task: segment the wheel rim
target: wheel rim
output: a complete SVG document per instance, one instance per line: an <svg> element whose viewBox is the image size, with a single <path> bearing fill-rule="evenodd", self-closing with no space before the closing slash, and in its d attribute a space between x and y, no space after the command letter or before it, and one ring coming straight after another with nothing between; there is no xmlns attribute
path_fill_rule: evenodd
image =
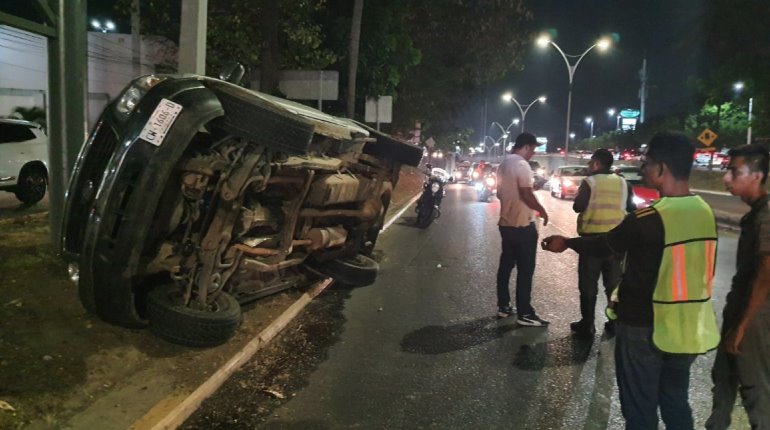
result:
<svg viewBox="0 0 770 430"><path fill-rule="evenodd" d="M45 193L46 183L45 177L38 175L31 175L25 178L25 186L33 195L37 196L41 195Z"/></svg>

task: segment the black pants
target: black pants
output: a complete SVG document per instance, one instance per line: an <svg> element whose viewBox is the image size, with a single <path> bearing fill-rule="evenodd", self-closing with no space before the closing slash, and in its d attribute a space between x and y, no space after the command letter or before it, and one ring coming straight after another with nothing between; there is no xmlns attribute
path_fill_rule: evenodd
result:
<svg viewBox="0 0 770 430"><path fill-rule="evenodd" d="M598 281L601 274L604 287L604 291L608 301L613 290L620 283L622 275L621 262L621 256L615 256L608 258L601 258L583 255L579 255L578 267L580 303L581 319L587 324L593 325L595 317L595 308L597 300L598 288Z"/></svg>
<svg viewBox="0 0 770 430"><path fill-rule="evenodd" d="M662 352L655 347L652 340L653 327L635 327L618 323L616 327L616 343L615 347L616 373L622 411L626 424L626 430L658 430L658 407L660 407L661 416L667 430L692 430L694 425L692 414L688 399L688 392L691 366L697 355L687 354L670 354Z"/></svg>
<svg viewBox="0 0 770 430"><path fill-rule="evenodd" d="M532 281L536 262L536 255L538 234L534 222L525 227L510 227L500 226L499 230L502 238L502 251L497 276L497 304L501 307L510 305L510 298L509 285L511 273L514 267L517 267L516 288L516 302L517 314L524 316L533 314L534 310L531 304Z"/></svg>

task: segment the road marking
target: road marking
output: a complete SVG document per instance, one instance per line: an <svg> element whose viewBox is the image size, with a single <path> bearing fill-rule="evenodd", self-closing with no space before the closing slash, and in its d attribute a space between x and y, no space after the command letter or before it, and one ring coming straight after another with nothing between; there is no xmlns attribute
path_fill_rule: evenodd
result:
<svg viewBox="0 0 770 430"><path fill-rule="evenodd" d="M385 223L380 231L381 234L383 232L388 228L409 208L418 200L422 193L422 191L416 195L398 212L387 222Z"/></svg>
<svg viewBox="0 0 770 430"><path fill-rule="evenodd" d="M206 381L189 395L181 400L173 398L176 394L164 399L130 427L134 430L150 429L155 430L172 430L178 427L198 409L203 401L214 393L234 373L244 364L250 360L260 349L266 345L292 321L312 300L332 283L332 278L326 278L316 283L267 327L263 330L221 367ZM156 422L149 417L156 414L158 409L167 409L174 400L178 401L171 411Z"/></svg>

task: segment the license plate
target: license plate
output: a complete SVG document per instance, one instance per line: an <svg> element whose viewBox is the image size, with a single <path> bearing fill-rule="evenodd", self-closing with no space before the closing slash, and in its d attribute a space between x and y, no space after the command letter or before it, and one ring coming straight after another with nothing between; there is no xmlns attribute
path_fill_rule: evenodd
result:
<svg viewBox="0 0 770 430"><path fill-rule="evenodd" d="M165 138L170 128L182 109L182 105L173 102L164 98L155 109L139 136L142 139L156 146L160 146Z"/></svg>

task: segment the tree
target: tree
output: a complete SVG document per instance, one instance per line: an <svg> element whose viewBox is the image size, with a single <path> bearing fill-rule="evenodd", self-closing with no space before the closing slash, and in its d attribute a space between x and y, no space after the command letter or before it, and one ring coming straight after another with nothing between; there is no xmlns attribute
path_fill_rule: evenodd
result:
<svg viewBox="0 0 770 430"><path fill-rule="evenodd" d="M701 106L706 104L719 106L730 99L734 102L737 110L747 110L749 97L753 97L754 105L752 123L754 135L770 138L770 81L765 77L770 66L770 45L766 44L770 37L770 27L766 25L770 18L770 6L766 1L754 0L714 0L703 3L703 14L697 22L689 28L704 28L703 33L691 33L683 41L690 46L696 46L705 36L704 63L711 66L708 76L695 82L699 97L696 101L696 106ZM732 85L737 81L744 81L745 89L737 97L732 91ZM743 131L745 141L745 127Z"/></svg>
<svg viewBox="0 0 770 430"><path fill-rule="evenodd" d="M533 35L529 27L532 15L522 1L470 0L433 0L413 3L413 11L407 17L415 45L421 52L421 63L408 70L398 88L399 95L396 113L396 123L406 128L416 119L421 119L427 129L435 134L443 134L451 131L456 127L454 123L464 107L476 99L480 87L513 71L521 69L521 56Z"/></svg>
<svg viewBox="0 0 770 430"><path fill-rule="evenodd" d="M698 113L688 116L685 122L685 131L694 136L698 136L704 129L709 128L718 134L717 145L722 146L731 147L746 143L746 132L748 125L748 116L746 111L735 106L733 103L728 102L717 105L705 104Z"/></svg>
<svg viewBox="0 0 770 430"><path fill-rule="evenodd" d="M351 27L349 68L347 109L346 113L349 118L353 118L355 114L356 88L356 81L359 58L359 48L363 7L363 0L354 0L354 6Z"/></svg>
<svg viewBox="0 0 770 430"><path fill-rule="evenodd" d="M277 71L282 70L315 70L325 68L336 59L336 55L325 46L325 37L322 28L317 21L317 15L325 9L326 1L308 2L304 0L283 0L279 2L267 0L209 0L207 39L207 74L214 75L233 61L239 61L252 70L260 69L266 92L275 92L277 88ZM164 0L142 0L141 15L142 33L164 36L178 44L180 7L180 1ZM130 13L131 0L120 0L115 8L124 14Z"/></svg>

